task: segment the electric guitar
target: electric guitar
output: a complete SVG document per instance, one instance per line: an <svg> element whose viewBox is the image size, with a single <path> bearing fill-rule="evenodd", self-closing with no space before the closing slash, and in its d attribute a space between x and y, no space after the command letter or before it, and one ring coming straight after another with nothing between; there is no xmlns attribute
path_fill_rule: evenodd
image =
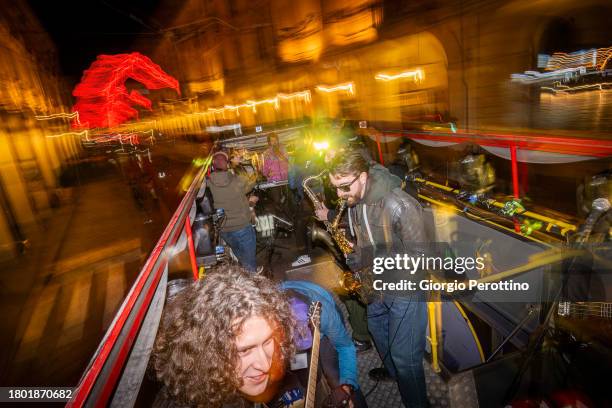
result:
<svg viewBox="0 0 612 408"><path fill-rule="evenodd" d="M320 335L320 326L321 302L312 302L309 313L310 317L310 321L313 331L313 339L309 372L307 394L306 392L305 408L314 408L315 404L315 396L317 384L318 364L319 359Z"/></svg>
<svg viewBox="0 0 612 408"><path fill-rule="evenodd" d="M288 389L284 392L271 403L263 405L267 408L315 408L315 397L317 385L317 381L320 341L320 326L321 302L312 302L310 306L309 315L309 319L313 336L309 371L308 378L308 384L305 398L302 388L295 388Z"/></svg>

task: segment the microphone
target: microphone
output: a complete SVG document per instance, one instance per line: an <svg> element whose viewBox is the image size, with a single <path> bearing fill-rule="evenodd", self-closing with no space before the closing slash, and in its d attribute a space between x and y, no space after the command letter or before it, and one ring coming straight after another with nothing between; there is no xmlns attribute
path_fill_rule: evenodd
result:
<svg viewBox="0 0 612 408"><path fill-rule="evenodd" d="M592 231L592 230L599 218L609 210L610 210L611 206L610 202L605 198L598 198L593 201L592 205L592 209L582 227L581 235L583 240L587 240Z"/></svg>

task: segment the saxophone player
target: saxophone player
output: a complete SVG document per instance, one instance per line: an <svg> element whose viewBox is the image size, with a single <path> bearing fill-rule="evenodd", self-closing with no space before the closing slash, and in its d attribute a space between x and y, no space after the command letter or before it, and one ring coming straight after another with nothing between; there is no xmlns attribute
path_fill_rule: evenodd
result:
<svg viewBox="0 0 612 408"><path fill-rule="evenodd" d="M370 335L368 329L366 308L364 304L353 296L343 298L343 300L349 313L349 322L353 330L353 339L358 352L368 351L371 347ZM387 168L372 160L370 155L364 153L363 149L356 150L344 149L337 147L341 144L338 142L332 144L325 154L325 161L328 166L333 161L335 157L345 155L351 152L360 155L369 166L369 172L376 178L383 178L389 182L392 189L401 187L402 181L399 177L392 175ZM324 222L334 222L338 216L337 211L333 209L328 209L325 205L321 204L315 208L315 215L318 220Z"/></svg>
<svg viewBox="0 0 612 408"><path fill-rule="evenodd" d="M353 269L371 268L374 255L391 256L402 252L412 257L425 253L428 239L424 223L423 210L418 202L400 188L394 187L391 178L383 173L372 171L368 163L359 152L352 151L335 157L330 166L330 182L336 188L339 198L346 200L348 207L348 216L351 234L355 239L354 252L347 256L347 264ZM403 403L408 407L427 407L428 403L423 365L427 326L426 293L418 292L381 292L367 307L368 327L387 371L398 383ZM403 270L386 270L385 280L396 281L407 277ZM423 278L425 271L416 271L410 278L418 281ZM380 378L382 372L372 370L369 375Z"/></svg>

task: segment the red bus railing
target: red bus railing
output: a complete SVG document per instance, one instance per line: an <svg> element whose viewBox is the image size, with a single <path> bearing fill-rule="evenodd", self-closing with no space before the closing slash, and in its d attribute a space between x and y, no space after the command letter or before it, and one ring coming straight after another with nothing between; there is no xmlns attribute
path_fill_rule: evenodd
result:
<svg viewBox="0 0 612 408"><path fill-rule="evenodd" d="M188 242L190 257L195 279L197 279L197 272L195 254L191 233L190 213L195 212L195 199L203 183L208 167L208 164L200 169L160 238L151 253L115 317L76 388L72 398L66 406L72 407L95 406L106 406L110 401L128 357L168 262L168 254L165 252L178 242L182 234L186 234Z"/></svg>
<svg viewBox="0 0 612 408"><path fill-rule="evenodd" d="M382 134L386 137L393 137L453 143L470 143L485 146L509 148L511 160L513 194L515 198L520 198L519 185L519 173L517 153L520 150L530 150L551 153L570 155L585 156L596 158L612 157L612 140L568 137L544 135L523 135L488 133L464 133L460 132L454 133L436 132L392 131L383 131ZM375 139L381 163L384 164L380 140L380 136L377 131Z"/></svg>

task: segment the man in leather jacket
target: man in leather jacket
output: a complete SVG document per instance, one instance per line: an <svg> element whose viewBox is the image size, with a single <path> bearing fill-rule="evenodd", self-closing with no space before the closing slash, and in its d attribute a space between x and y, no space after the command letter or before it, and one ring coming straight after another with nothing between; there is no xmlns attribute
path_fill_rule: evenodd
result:
<svg viewBox="0 0 612 408"><path fill-rule="evenodd" d="M360 300L353 296L348 296L342 298L345 305L349 313L349 320L350 324L353 329L353 340L359 352L368 351L371 347L370 336L368 331L367 320L366 307ZM402 180L394 175L390 174L387 168L372 160L370 153L365 153L365 149L352 149L338 148L338 143L334 143L326 152L325 160L328 165L338 156L344 155L351 151L358 152L368 164L371 176L377 179L384 178L388 183L390 189L401 188L402 184ZM326 221L333 222L337 214L335 209L329 209L323 205L315 209L316 217L319 221ZM388 378L388 374L385 370L375 369L371 376L375 379L381 379Z"/></svg>
<svg viewBox="0 0 612 408"><path fill-rule="evenodd" d="M374 257L394 257L398 254L402 256L419 257L427 254L429 246L422 208L418 201L396 186L387 172L372 172L368 163L359 152L350 152L335 157L330 167L330 181L337 191L339 197L347 200L350 235L355 239L354 252L348 255L347 264L354 270L372 268ZM392 377L397 380L404 405L408 407L424 407L428 405L423 365L427 323L426 304L426 293L414 290L379 291L368 306L368 326L382 360ZM410 271L390 268L375 277L389 283L411 280L417 283L426 276L424 270Z"/></svg>

